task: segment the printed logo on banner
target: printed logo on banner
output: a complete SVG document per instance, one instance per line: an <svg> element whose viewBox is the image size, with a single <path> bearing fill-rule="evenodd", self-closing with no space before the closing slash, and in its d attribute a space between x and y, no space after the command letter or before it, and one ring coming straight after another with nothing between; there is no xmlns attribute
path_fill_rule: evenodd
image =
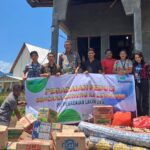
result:
<svg viewBox="0 0 150 150"><path fill-rule="evenodd" d="M33 93L37 93L41 91L45 88L48 81L48 78L43 78L41 79L40 77L39 79L29 80L26 81L26 86L29 91Z"/></svg>
<svg viewBox="0 0 150 150"><path fill-rule="evenodd" d="M133 80L129 80L128 76L130 75L119 76L118 74L118 82L127 83L131 83L132 81Z"/></svg>
<svg viewBox="0 0 150 150"><path fill-rule="evenodd" d="M78 143L76 142L72 139L68 139L67 141L66 139L62 145L62 147L66 150L76 150L77 147L78 149Z"/></svg>

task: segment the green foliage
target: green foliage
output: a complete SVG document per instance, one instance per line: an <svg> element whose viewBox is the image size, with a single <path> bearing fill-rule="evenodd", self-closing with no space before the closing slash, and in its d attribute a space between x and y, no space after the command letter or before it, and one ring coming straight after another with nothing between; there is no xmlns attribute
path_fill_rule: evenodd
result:
<svg viewBox="0 0 150 150"><path fill-rule="evenodd" d="M5 99L6 97L6 95L0 95L0 107L1 105Z"/></svg>

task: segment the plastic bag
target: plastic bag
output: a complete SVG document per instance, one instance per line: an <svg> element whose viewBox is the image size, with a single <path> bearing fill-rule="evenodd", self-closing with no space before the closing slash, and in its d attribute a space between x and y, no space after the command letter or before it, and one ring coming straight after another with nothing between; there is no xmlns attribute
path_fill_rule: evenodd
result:
<svg viewBox="0 0 150 150"><path fill-rule="evenodd" d="M114 115L112 125L115 126L131 126L132 122L132 117L131 112L116 112Z"/></svg>
<svg viewBox="0 0 150 150"><path fill-rule="evenodd" d="M150 129L150 117L148 116L142 116L140 117L134 118L133 121L133 127L140 128L146 128Z"/></svg>

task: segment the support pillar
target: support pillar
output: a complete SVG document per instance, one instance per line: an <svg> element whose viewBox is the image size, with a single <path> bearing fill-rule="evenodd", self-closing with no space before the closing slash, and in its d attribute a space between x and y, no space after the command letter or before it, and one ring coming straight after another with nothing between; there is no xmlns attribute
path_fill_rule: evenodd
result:
<svg viewBox="0 0 150 150"><path fill-rule="evenodd" d="M59 31L59 30L58 15L56 7L56 1L58 0L53 0L53 11L52 22L51 33L52 31L51 42L51 50L54 54L55 52L55 62L57 62L58 49L58 45Z"/></svg>
<svg viewBox="0 0 150 150"><path fill-rule="evenodd" d="M126 15L133 15L134 17L134 49L140 51L142 51L142 44L143 46L142 39L142 24L141 9L141 0L121 0L124 8L125 10Z"/></svg>
<svg viewBox="0 0 150 150"><path fill-rule="evenodd" d="M109 37L108 33L102 33L101 36L101 58L102 60L105 56L105 50L109 48Z"/></svg>
<svg viewBox="0 0 150 150"><path fill-rule="evenodd" d="M134 41L135 45L134 43L134 49L140 51L142 51L142 24L141 11L141 7L137 8L135 8L134 15Z"/></svg>

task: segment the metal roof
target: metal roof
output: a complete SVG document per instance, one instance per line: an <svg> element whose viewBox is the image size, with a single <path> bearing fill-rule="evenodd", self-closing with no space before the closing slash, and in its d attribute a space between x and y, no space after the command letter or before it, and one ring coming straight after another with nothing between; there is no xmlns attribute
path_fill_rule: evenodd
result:
<svg viewBox="0 0 150 150"><path fill-rule="evenodd" d="M52 51L51 50L43 48L33 45L26 43L24 43L15 61L13 64L11 69L10 72L13 72L13 70L18 62L19 60L19 59L23 53L24 49L25 50L29 51L29 53L33 51L37 51L39 56L38 61L40 64L44 64L48 62L47 57L48 52ZM59 55L62 53L58 53L58 57L59 59Z"/></svg>

